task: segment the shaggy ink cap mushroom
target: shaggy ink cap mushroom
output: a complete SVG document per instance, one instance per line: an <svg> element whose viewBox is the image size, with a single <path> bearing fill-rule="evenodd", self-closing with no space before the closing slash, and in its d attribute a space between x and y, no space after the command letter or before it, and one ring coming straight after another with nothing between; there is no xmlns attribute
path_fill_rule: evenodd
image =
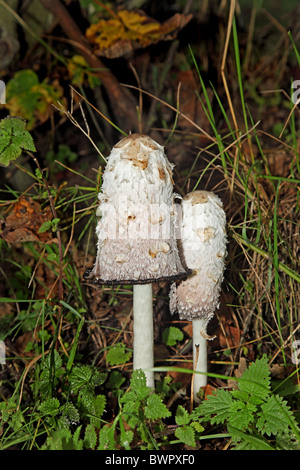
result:
<svg viewBox="0 0 300 470"><path fill-rule="evenodd" d="M213 316L215 311L219 306L219 298L223 277L227 238L226 233L226 217L221 199L214 193L207 191L194 191L184 197L181 204L182 218L180 227L181 231L179 242L179 248L184 267L192 270L192 274L186 279L177 284L172 282L170 293L170 313L178 312L180 319L191 320L199 320L203 336L210 339L206 334L206 328L209 321Z"/></svg>
<svg viewBox="0 0 300 470"><path fill-rule="evenodd" d="M163 147L148 136L141 134L132 134L123 139L114 146L109 156L103 176L102 190L99 195L101 216L96 228L98 239L96 260L93 268L85 273L84 278L88 281L98 284L145 284L162 280L172 281L188 277L187 273L181 262L176 239L176 221L177 213L174 200L172 172L173 166L167 159Z"/></svg>
<svg viewBox="0 0 300 470"><path fill-rule="evenodd" d="M198 393L200 388L207 385L207 339L214 339L207 335L206 331L207 325L219 305L219 297L223 278L224 262L226 251L226 218L220 198L212 192L204 191L194 191L183 198L181 206L181 219L179 239L179 248L184 266L192 270L192 274L185 280L171 285L170 294L170 313L178 312L180 319L192 321L193 331L193 369L196 373L193 377L193 401L199 401Z"/></svg>

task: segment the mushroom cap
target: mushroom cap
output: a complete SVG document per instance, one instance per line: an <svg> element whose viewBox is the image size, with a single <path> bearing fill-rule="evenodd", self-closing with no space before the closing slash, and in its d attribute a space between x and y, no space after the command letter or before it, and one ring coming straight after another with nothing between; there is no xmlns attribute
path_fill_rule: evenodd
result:
<svg viewBox="0 0 300 470"><path fill-rule="evenodd" d="M98 284L141 284L163 280L172 280L186 278L188 272L183 268L180 258L176 240L176 221L177 213L174 200L172 172L173 165L168 161L163 147L148 136L141 134L132 134L118 142L113 148L107 162L103 177L102 191L99 195L101 216L96 228L98 239L96 260L93 268L85 273L84 278L89 281Z"/></svg>
<svg viewBox="0 0 300 470"><path fill-rule="evenodd" d="M227 239L226 234L226 218L221 199L213 193L208 191L194 191L183 198L181 206L181 237L179 241L179 250L184 267L192 270L192 274L185 280L179 283L172 283L170 291L170 313L178 312L180 319L202 319L206 325L219 305L219 297L223 278Z"/></svg>

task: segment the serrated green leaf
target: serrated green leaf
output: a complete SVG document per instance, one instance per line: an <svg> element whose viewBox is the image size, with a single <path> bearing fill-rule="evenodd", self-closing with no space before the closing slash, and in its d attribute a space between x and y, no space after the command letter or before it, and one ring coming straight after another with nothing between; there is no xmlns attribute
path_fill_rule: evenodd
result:
<svg viewBox="0 0 300 470"><path fill-rule="evenodd" d="M189 426L181 426L183 427L178 427L175 431L175 435L180 441L189 446L194 447L196 446L195 437L195 432L193 428Z"/></svg>
<svg viewBox="0 0 300 470"><path fill-rule="evenodd" d="M74 404L70 402L69 402L65 404L62 411L62 415L68 419L69 423L74 424L79 423L80 419L80 416L78 411Z"/></svg>
<svg viewBox="0 0 300 470"><path fill-rule="evenodd" d="M80 389L81 388L91 383L92 377L95 371L94 370L91 366L87 365L80 365L78 366L74 366L71 372L69 377L69 381L71 386L71 389L73 393L77 393Z"/></svg>
<svg viewBox="0 0 300 470"><path fill-rule="evenodd" d="M107 353L106 360L110 365L118 365L126 363L131 357L132 353L131 351L127 351L124 344L122 343L117 343L117 344L110 348Z"/></svg>
<svg viewBox="0 0 300 470"><path fill-rule="evenodd" d="M95 397L94 405L95 409L95 414L96 418L101 418L101 417L105 411L106 403L106 397L103 395L100 394ZM99 423L98 421L98 426L96 427L99 427Z"/></svg>
<svg viewBox="0 0 300 470"><path fill-rule="evenodd" d="M83 443L84 447L88 449L94 449L96 445L97 441L97 434L95 428L92 424L88 424L86 427L84 436Z"/></svg>
<svg viewBox="0 0 300 470"><path fill-rule="evenodd" d="M238 429L243 430L247 429L250 423L254 421L255 417L254 414L257 410L256 406L250 403L244 403L240 401L235 401L231 404L230 411L230 415L228 419L228 423L232 426Z"/></svg>
<svg viewBox="0 0 300 470"><path fill-rule="evenodd" d="M42 363L42 371L40 375L39 384L41 395L44 397L50 397L52 392L52 388L54 389L58 382L59 377L64 373L63 369L61 368L62 362L58 352L54 350L52 355L52 353L46 356Z"/></svg>
<svg viewBox="0 0 300 470"><path fill-rule="evenodd" d="M264 400L269 396L270 392L270 373L268 365L268 360L265 354L262 358L257 360L250 365L248 369L247 368L238 382L239 390L247 393L251 396L255 396Z"/></svg>
<svg viewBox="0 0 300 470"><path fill-rule="evenodd" d="M69 429L65 428L55 431L52 435L48 437L46 443L42 446L42 450L55 450L59 451L68 450L82 450L83 446L83 442L79 438L79 434L82 426L79 426L73 436Z"/></svg>
<svg viewBox="0 0 300 470"><path fill-rule="evenodd" d="M189 415L185 408L183 406L179 405L177 408L176 412L175 419L176 424L181 425L185 425L189 423L190 419Z"/></svg>
<svg viewBox="0 0 300 470"><path fill-rule="evenodd" d="M22 150L36 151L34 143L32 137L29 132L25 129L26 123L22 119L18 118L14 118L8 117L0 121L0 163L5 166L8 166L10 162L20 156Z"/></svg>
<svg viewBox="0 0 300 470"><path fill-rule="evenodd" d="M229 392L222 389L218 389L216 393L207 397L197 408L197 413L205 419L210 419L212 424L217 424L224 423L230 416L231 407L233 402L233 398Z"/></svg>
<svg viewBox="0 0 300 470"><path fill-rule="evenodd" d="M201 433L206 429L198 422L192 421L190 424L190 425L196 432Z"/></svg>
<svg viewBox="0 0 300 470"><path fill-rule="evenodd" d="M146 382L146 377L144 372L140 369L133 371L132 376L130 381L131 387L132 392L135 394L135 399L139 401L144 399L150 394L151 390L147 385Z"/></svg>
<svg viewBox="0 0 300 470"><path fill-rule="evenodd" d="M58 411L60 406L59 400L56 398L50 398L42 402L38 407L38 409L42 414L54 416Z"/></svg>
<svg viewBox="0 0 300 470"><path fill-rule="evenodd" d="M98 450L113 450L116 448L115 437L115 431L113 427L111 426L105 425L100 429L99 436L99 443Z"/></svg>
<svg viewBox="0 0 300 470"><path fill-rule="evenodd" d="M134 435L134 433L130 430L122 432L121 431L120 439L120 443L125 449L128 448L133 439Z"/></svg>
<svg viewBox="0 0 300 470"><path fill-rule="evenodd" d="M160 396L156 394L153 394L148 397L147 401L147 405L145 407L145 414L146 418L152 420L165 418L171 416L171 413L163 402Z"/></svg>
<svg viewBox="0 0 300 470"><path fill-rule="evenodd" d="M61 368L62 364L62 360L59 354L55 349L53 352L53 356L52 354L47 355L44 360L42 365L44 369L50 369L52 366L52 359L53 361L53 365L55 370L59 370Z"/></svg>
<svg viewBox="0 0 300 470"><path fill-rule="evenodd" d="M260 418L257 421L257 428L261 433L269 436L274 435L286 433L290 432L290 420L294 421L294 417L286 401L283 400L283 398L277 395L272 395L267 402L262 405Z"/></svg>
<svg viewBox="0 0 300 470"><path fill-rule="evenodd" d="M81 409L83 409L85 413L94 414L95 410L95 396L92 390L87 386L83 386L85 387L81 387L78 396L78 405L79 405Z"/></svg>
<svg viewBox="0 0 300 470"><path fill-rule="evenodd" d="M125 403L124 404L123 409L123 415L126 421L131 428L134 428L140 421L139 415L140 407L141 407L140 402L136 400L136 395L132 392L127 392L122 398L121 402Z"/></svg>

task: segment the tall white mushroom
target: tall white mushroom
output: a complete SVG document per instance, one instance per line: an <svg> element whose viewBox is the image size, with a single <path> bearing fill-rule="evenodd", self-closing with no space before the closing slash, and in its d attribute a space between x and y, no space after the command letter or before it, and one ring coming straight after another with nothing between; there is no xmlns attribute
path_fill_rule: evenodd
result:
<svg viewBox="0 0 300 470"><path fill-rule="evenodd" d="M181 206L181 219L179 237L179 249L184 267L192 270L192 274L186 279L177 284L176 282L172 283L170 291L170 313L178 312L180 319L185 319L193 322L193 371L207 373L207 339L214 339L207 335L206 329L209 321L213 316L219 305L219 297L223 278L227 239L226 234L226 218L221 199L212 192L204 191L194 191L184 197ZM197 393L201 387L207 385L207 375L195 374L193 384L193 400L198 401Z"/></svg>
<svg viewBox="0 0 300 470"><path fill-rule="evenodd" d="M175 279L186 278L187 274L181 263L176 238L176 211L174 199L172 173L173 166L168 160L162 147L148 136L141 134L133 134L123 139L114 146L108 159L103 178L102 190L99 196L101 217L96 228L98 239L96 260L93 268L85 273L84 278L88 281L98 284L118 285L123 284L133 284L133 368L144 370L148 386L154 389L154 372L149 370L154 366L153 341L153 318L152 283L161 280L175 281Z"/></svg>

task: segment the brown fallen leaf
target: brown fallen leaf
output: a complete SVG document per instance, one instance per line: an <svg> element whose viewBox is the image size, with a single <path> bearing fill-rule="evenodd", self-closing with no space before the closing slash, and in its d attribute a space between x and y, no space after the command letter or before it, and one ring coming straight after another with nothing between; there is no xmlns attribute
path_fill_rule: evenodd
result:
<svg viewBox="0 0 300 470"><path fill-rule="evenodd" d="M52 219L52 214L50 208L48 207L43 210L38 202L29 197L22 196L17 202L13 204L11 211L4 221L0 235L7 243L18 243L30 241L45 242L52 240L52 234L49 232L39 233L39 229L43 223Z"/></svg>
<svg viewBox="0 0 300 470"><path fill-rule="evenodd" d="M167 372L167 375L172 377L173 381L173 384L177 382L182 384L182 386L187 387L190 385L192 375L189 373L187 373L175 370L174 370ZM192 363L190 362L179 362L174 365L177 368L183 368L191 370L192 368Z"/></svg>
<svg viewBox="0 0 300 470"><path fill-rule="evenodd" d="M121 9L109 19L101 19L97 24L92 24L86 31L86 36L89 41L94 47L94 53L99 56L104 56L108 58L115 58L123 56L131 52L136 49L144 48L163 40L171 40L175 38L178 33L192 18L192 14L186 15L177 13L163 23L160 23L154 19L149 17L141 10L133 10L129 11Z"/></svg>

